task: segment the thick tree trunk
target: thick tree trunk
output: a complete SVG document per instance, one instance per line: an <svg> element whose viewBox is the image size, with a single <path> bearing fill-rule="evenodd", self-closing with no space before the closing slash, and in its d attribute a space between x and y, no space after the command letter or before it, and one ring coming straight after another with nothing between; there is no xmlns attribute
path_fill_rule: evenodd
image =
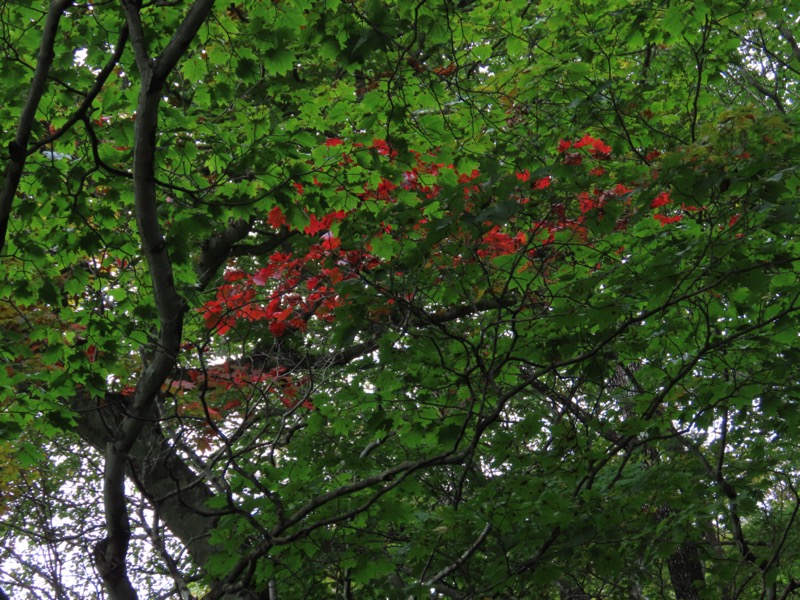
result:
<svg viewBox="0 0 800 600"><path fill-rule="evenodd" d="M704 571L697 547L692 541L684 541L674 553L668 558L667 563L670 578L677 600L700 600L700 591L704 586ZM637 363L626 367L621 364L616 365L615 374L608 382L609 386L622 390L627 397L623 401L623 407L628 418L638 418L630 400L640 391L640 387L635 377L635 373L641 366ZM662 457L658 449L649 444L644 444L643 449L646 465L654 465L662 461ZM669 518L671 510L669 504L664 504L657 512L657 517L659 521ZM651 416L657 415L657 411L652 411Z"/></svg>
<svg viewBox="0 0 800 600"><path fill-rule="evenodd" d="M677 600L700 600L700 594L705 586L704 570L697 546L694 542L687 540L682 542L678 548L667 558L667 565L671 583ZM664 505L658 509L656 516L660 522L670 517L671 510L670 505Z"/></svg>
<svg viewBox="0 0 800 600"><path fill-rule="evenodd" d="M684 542L668 559L668 569L671 581L677 600L701 600L700 591L704 586L704 574L697 546L691 542Z"/></svg>
<svg viewBox="0 0 800 600"><path fill-rule="evenodd" d="M193 471L181 457L174 445L165 436L159 424L158 416L154 410L151 418L147 419L128 457L128 476L152 505L165 525L186 549L193 563L202 568L218 550L210 542L210 535L217 521L207 503L215 495L205 479ZM78 413L77 433L102 453L126 409L126 398L116 394L110 394L100 401L83 393L74 400L72 408ZM132 598L133 589L126 589L127 577L114 578L115 571L110 570L104 581L107 586L113 584L118 598ZM259 596L248 591L221 594L220 600L257 600ZM98 564L103 564L104 544L104 540L97 545L95 558ZM108 568L113 570L116 566L108 562Z"/></svg>
<svg viewBox="0 0 800 600"><path fill-rule="evenodd" d="M128 474L144 496L148 498L168 528L185 546L195 563L200 566L204 565L215 551L208 541L208 536L216 521L207 505L214 494L206 482L189 468L179 455L175 447L164 435L154 410L152 419L148 419L130 452ZM121 419L125 408L126 399L119 395L111 394L99 402L85 394L74 401L73 407L79 415L77 431L82 438L102 452L110 439L116 423Z"/></svg>

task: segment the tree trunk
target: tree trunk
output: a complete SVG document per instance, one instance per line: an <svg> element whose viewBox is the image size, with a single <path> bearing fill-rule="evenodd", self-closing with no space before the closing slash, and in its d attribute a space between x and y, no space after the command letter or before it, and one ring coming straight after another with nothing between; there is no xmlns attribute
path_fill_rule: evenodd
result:
<svg viewBox="0 0 800 600"><path fill-rule="evenodd" d="M704 575L697 547L693 542L686 541L669 557L667 562L671 581L677 600L701 600L700 591L704 585Z"/></svg>

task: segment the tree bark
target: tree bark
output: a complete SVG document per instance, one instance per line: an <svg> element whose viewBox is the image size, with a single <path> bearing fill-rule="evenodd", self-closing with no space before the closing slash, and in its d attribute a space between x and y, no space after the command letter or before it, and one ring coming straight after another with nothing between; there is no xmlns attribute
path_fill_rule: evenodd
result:
<svg viewBox="0 0 800 600"><path fill-rule="evenodd" d="M141 5L131 0L122 0L134 55L141 80L134 127L133 174L134 207L139 236L149 270L158 316L158 333L153 355L138 381L133 399L106 445L104 484L104 506L107 536L95 547L95 560L111 600L136 600L137 596L127 577L126 558L130 535L130 528L125 489L125 484L131 452L153 412L155 402L160 389L175 366L180 347L186 303L176 290L171 260L159 221L155 175L157 130L159 109L164 82L175 67L211 11L213 0L195 0L164 50L156 57L150 57L140 14Z"/></svg>
<svg viewBox="0 0 800 600"><path fill-rule="evenodd" d="M704 583L704 575L697 546L692 542L687 541L682 543L678 549L669 556L667 563L671 581L677 600L701 600L700 591Z"/></svg>
<svg viewBox="0 0 800 600"><path fill-rule="evenodd" d="M50 69L54 56L54 45L60 19L66 8L72 4L72 0L51 0L42 33L42 39L38 53L36 67L26 101L19 119L15 137L8 147L9 157L0 194L0 253L2 255L13 202L24 169L30 135L40 101L45 90Z"/></svg>
<svg viewBox="0 0 800 600"><path fill-rule="evenodd" d="M204 480L191 470L178 454L176 448L164 435L158 421L158 416L154 410L146 420L138 439L129 452L127 473L138 489L151 503L169 529L186 547L194 562L202 567L216 550L209 542L208 535L217 522L207 505L214 493ZM76 431L85 440L100 451L105 450L118 423L123 419L126 408L126 398L116 394L110 394L99 402L85 394L77 397L72 406L79 416Z"/></svg>

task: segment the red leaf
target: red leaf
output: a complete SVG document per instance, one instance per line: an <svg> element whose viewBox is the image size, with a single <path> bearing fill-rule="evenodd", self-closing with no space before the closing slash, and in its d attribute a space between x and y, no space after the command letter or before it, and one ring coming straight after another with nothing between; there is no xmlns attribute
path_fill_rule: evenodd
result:
<svg viewBox="0 0 800 600"><path fill-rule="evenodd" d="M246 276L244 272L238 269L230 269L225 272L223 276L225 281L230 283L238 281L245 278Z"/></svg>
<svg viewBox="0 0 800 600"><path fill-rule="evenodd" d="M289 324L298 330L303 331L307 331L308 322L303 319L299 317L296 317L288 321Z"/></svg>
<svg viewBox="0 0 800 600"><path fill-rule="evenodd" d="M304 233L309 235L313 235L319 232L327 229L322 222L317 219L316 215L311 215L309 225L304 228Z"/></svg>
<svg viewBox="0 0 800 600"><path fill-rule="evenodd" d="M263 268L256 273L253 277L253 282L257 285L262 286L266 285L267 280L271 272L268 268Z"/></svg>
<svg viewBox="0 0 800 600"><path fill-rule="evenodd" d="M610 158L612 149L606 144L602 141L598 139L592 139L592 149L590 153L593 157L599 160L606 160Z"/></svg>
<svg viewBox="0 0 800 600"><path fill-rule="evenodd" d="M334 236L328 232L329 233L324 234L323 237L322 247L327 250L333 250L341 246L341 242L340 238Z"/></svg>
<svg viewBox="0 0 800 600"><path fill-rule="evenodd" d="M662 227L666 225L678 222L682 220L682 215L668 216L661 214L656 214L652 217L661 223Z"/></svg>
<svg viewBox="0 0 800 600"><path fill-rule="evenodd" d="M293 307L289 307L279 312L272 315L272 317L278 321L284 321L291 315L293 311Z"/></svg>
<svg viewBox="0 0 800 600"><path fill-rule="evenodd" d="M645 159L649 161L655 160L659 158L661 156L661 152L657 149L654 149L646 154Z"/></svg>
<svg viewBox="0 0 800 600"><path fill-rule="evenodd" d="M191 390L196 386L193 382L185 380L174 380L170 382L168 386L170 390Z"/></svg>
<svg viewBox="0 0 800 600"><path fill-rule="evenodd" d="M286 324L281 321L274 321L269 324L270 330L275 338L280 337L284 334L286 328Z"/></svg>
<svg viewBox="0 0 800 600"><path fill-rule="evenodd" d="M632 191L632 189L622 184L617 184L614 189L613 193L618 196L624 195Z"/></svg>
<svg viewBox="0 0 800 600"><path fill-rule="evenodd" d="M286 219L284 214L280 206L276 206L268 213L268 222L273 228L278 229L282 226L286 224Z"/></svg>
<svg viewBox="0 0 800 600"><path fill-rule="evenodd" d="M654 198L650 205L651 208L657 208L671 203L672 201L668 192L661 192Z"/></svg>

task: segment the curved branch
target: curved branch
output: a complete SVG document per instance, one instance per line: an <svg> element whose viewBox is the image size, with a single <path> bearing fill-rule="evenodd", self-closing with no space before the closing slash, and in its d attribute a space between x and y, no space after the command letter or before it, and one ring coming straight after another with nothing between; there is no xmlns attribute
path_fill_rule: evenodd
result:
<svg viewBox="0 0 800 600"><path fill-rule="evenodd" d="M75 111L59 129L53 133L46 136L33 144L27 153L29 155L46 145L51 143L59 138L67 132L77 122L84 119L93 102L102 89L109 76L117 65L121 57L128 39L128 30L127 25L123 25L120 30L119 36L114 47L114 52L102 70L98 73L94 84L86 95L80 105Z"/></svg>
<svg viewBox="0 0 800 600"><path fill-rule="evenodd" d="M107 447L104 480L104 508L106 520L107 537L96 546L95 559L111 600L136 600L137 596L127 575L126 556L131 533L125 491L128 458L150 415L159 390L175 366L182 336L183 317L188 305L176 290L171 260L157 213L157 185L155 176L157 127L163 82L191 41L202 23L210 13L213 0L198 0L192 7L165 51L157 60L151 63L147 50L138 6L129 0L123 0L131 40L141 79L134 132L133 173L134 209L143 252L149 268L159 322L157 344L152 358L137 384L132 404Z"/></svg>
<svg viewBox="0 0 800 600"><path fill-rule="evenodd" d="M452 563L442 569L423 584L424 588L433 587L443 579L458 568L474 554L488 535L491 529L491 523L487 522L483 530L472 544Z"/></svg>
<svg viewBox="0 0 800 600"><path fill-rule="evenodd" d="M72 4L72 0L52 0L46 17L37 59L37 64L26 101L20 116L14 141L10 142L8 147L10 156L7 164L0 197L0 254L2 254L13 202L22 174L27 153L27 148L32 127L39 104L46 88L48 76L54 57L54 43L61 17L66 8Z"/></svg>
<svg viewBox="0 0 800 600"><path fill-rule="evenodd" d="M208 19L215 0L197 0L192 5L170 41L155 61L153 69L153 85L160 87L175 67L180 59L186 51L202 25Z"/></svg>

